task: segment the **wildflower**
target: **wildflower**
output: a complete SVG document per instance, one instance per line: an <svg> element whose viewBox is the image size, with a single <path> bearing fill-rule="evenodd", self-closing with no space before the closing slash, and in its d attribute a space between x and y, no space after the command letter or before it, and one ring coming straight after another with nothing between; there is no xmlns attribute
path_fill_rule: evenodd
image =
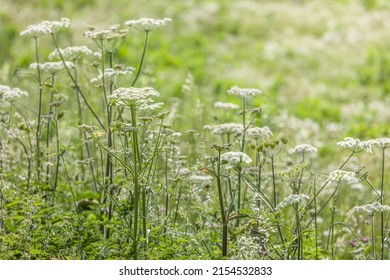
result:
<svg viewBox="0 0 390 280"><path fill-rule="evenodd" d="M28 93L18 88L11 88L8 86L0 85L0 101L4 100L7 101L12 101L15 99L20 97L21 96L28 96Z"/></svg>
<svg viewBox="0 0 390 280"><path fill-rule="evenodd" d="M253 96L258 95L262 93L260 90L252 88L239 88L238 86L234 86L226 92L229 94L242 96L241 97Z"/></svg>
<svg viewBox="0 0 390 280"><path fill-rule="evenodd" d="M213 177L209 175L198 175L194 174L189 177L189 179L191 183L200 184L203 186L207 185L211 185L213 181Z"/></svg>
<svg viewBox="0 0 390 280"><path fill-rule="evenodd" d="M268 138L273 135L272 131L268 128L270 127L264 126L266 127L252 127L247 129L247 131L248 137L257 140L262 139L264 140Z"/></svg>
<svg viewBox="0 0 390 280"><path fill-rule="evenodd" d="M252 159L246 154L242 152L227 152L221 155L221 159L222 163L227 163L227 168L236 167L241 165L241 163L251 163L252 161Z"/></svg>
<svg viewBox="0 0 390 280"><path fill-rule="evenodd" d="M282 209L289 206L302 202L305 202L310 199L310 197L304 194L294 194L285 198L282 202L277 205L275 209L278 210Z"/></svg>
<svg viewBox="0 0 390 280"><path fill-rule="evenodd" d="M309 144L299 144L301 145L297 145L289 152L293 154L308 153L314 153L318 152L318 149L315 147Z"/></svg>
<svg viewBox="0 0 390 280"><path fill-rule="evenodd" d="M386 149L390 147L390 138L379 138L377 139L368 141L373 145L375 145L379 147L379 148Z"/></svg>
<svg viewBox="0 0 390 280"><path fill-rule="evenodd" d="M26 30L23 31L19 34L22 36L29 36L33 38L37 38L44 35L51 34L52 34L60 30L60 29L69 27L70 23L70 20L66 18L63 18L59 21L43 21L40 23L32 25L29 25Z"/></svg>
<svg viewBox="0 0 390 280"><path fill-rule="evenodd" d="M214 107L216 108L227 109L238 109L239 107L239 106L233 103L226 103L218 101L214 103Z"/></svg>
<svg viewBox="0 0 390 280"><path fill-rule="evenodd" d="M362 141L358 139L350 138L352 137L347 137L342 141L337 143L337 145L350 150L354 152L358 152L365 151L371 153L372 153L372 151L371 147L372 143L369 141Z"/></svg>
<svg viewBox="0 0 390 280"><path fill-rule="evenodd" d="M96 31L93 29L88 31L84 33L85 38L90 38L97 41L114 41L119 39L122 40L126 39L128 35L128 31L125 29L119 29L119 25L114 25L110 27L109 28Z"/></svg>
<svg viewBox="0 0 390 280"><path fill-rule="evenodd" d="M48 55L49 60L57 59L61 59L60 53L61 54L63 59L65 60L74 61L78 60L80 57L84 55L89 56L93 56L94 54L92 50L85 46L75 46L71 47L68 47L64 49L56 49L51 53Z"/></svg>
<svg viewBox="0 0 390 280"><path fill-rule="evenodd" d="M125 25L132 27L138 30L142 30L146 32L148 32L161 27L166 26L167 23L171 22L171 18L157 19L149 18L145 18L143 17L137 20L130 20L125 22Z"/></svg>
<svg viewBox="0 0 390 280"><path fill-rule="evenodd" d="M229 123L225 123L223 124L217 125L213 131L212 129L212 134L216 135L233 134L237 136L242 134L244 130L242 124Z"/></svg>
<svg viewBox="0 0 390 280"><path fill-rule="evenodd" d="M134 69L135 68L129 67L128 67L124 69L117 69L109 68L105 69L104 74L100 72L100 73L97 77L90 80L91 84L95 85L96 86L101 86L100 80L101 81L102 81L104 76L104 78L110 78L110 80L115 84L119 76L124 75L130 75Z"/></svg>
<svg viewBox="0 0 390 280"><path fill-rule="evenodd" d="M39 65L40 70L51 74L55 74L65 69L65 65L66 65L67 68L70 69L74 68L76 66L72 63L74 62L66 61L65 60L65 64L63 62L54 62L38 63L40 64L34 63L30 64L30 69L36 69Z"/></svg>
<svg viewBox="0 0 390 280"><path fill-rule="evenodd" d="M303 170L307 168L309 166L310 162L308 161L304 161L304 162L297 164L286 170L279 171L278 174L280 176L286 181L291 182L297 182L301 179L303 172Z"/></svg>
<svg viewBox="0 0 390 280"><path fill-rule="evenodd" d="M349 184L354 184L359 183L359 179L356 177L356 173L355 172L351 172L340 170L335 170L329 174L328 179L329 180L333 182L337 182L344 181L348 183Z"/></svg>
<svg viewBox="0 0 390 280"><path fill-rule="evenodd" d="M139 104L143 104L149 102L151 97L154 96L158 96L159 94L157 91L152 88L148 87L144 88L137 88L131 87L129 88L119 88L114 91L112 95L111 95L107 97L111 99L111 104L118 105L122 105L131 106Z"/></svg>
<svg viewBox="0 0 390 280"><path fill-rule="evenodd" d="M376 202L362 206L355 206L352 211L355 212L365 213L372 216L376 213L381 212L390 211L390 206L380 204L380 203L376 201Z"/></svg>

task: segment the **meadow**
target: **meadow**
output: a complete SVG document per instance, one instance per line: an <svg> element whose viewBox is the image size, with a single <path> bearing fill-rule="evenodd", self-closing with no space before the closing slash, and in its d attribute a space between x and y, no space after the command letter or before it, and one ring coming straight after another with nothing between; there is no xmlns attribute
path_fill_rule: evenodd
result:
<svg viewBox="0 0 390 280"><path fill-rule="evenodd" d="M0 15L1 42L0 47L0 259L144 259L321 260L330 259L375 260L390 259L389 153L390 55L390 3L381 0L211 1L196 0L148 1L61 0L2 1Z"/></svg>

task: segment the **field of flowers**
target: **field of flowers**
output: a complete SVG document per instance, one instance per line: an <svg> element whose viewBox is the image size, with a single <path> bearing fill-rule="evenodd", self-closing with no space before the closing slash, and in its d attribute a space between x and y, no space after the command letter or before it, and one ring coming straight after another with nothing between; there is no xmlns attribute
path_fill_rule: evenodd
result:
<svg viewBox="0 0 390 280"><path fill-rule="evenodd" d="M294 260L329 259L390 259L389 137L390 68L390 3L381 0L211 1L124 1L85 0L73 1L52 0L16 1L5 0L0 13L1 38L0 51L0 259L272 259Z"/></svg>

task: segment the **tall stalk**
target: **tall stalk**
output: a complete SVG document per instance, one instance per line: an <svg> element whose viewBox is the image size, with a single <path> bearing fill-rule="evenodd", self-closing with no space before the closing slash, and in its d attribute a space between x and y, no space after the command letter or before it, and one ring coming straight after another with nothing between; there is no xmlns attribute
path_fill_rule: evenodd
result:
<svg viewBox="0 0 390 280"><path fill-rule="evenodd" d="M227 251L228 231L228 221L226 217L225 208L223 197L222 189L221 176L221 152L219 149L218 154L216 175L218 192L218 196L220 209L220 213L222 222L222 228L223 226L222 233L222 257L226 257L227 255Z"/></svg>
<svg viewBox="0 0 390 280"><path fill-rule="evenodd" d="M38 113L36 131L35 137L36 151L36 167L37 177L38 181L40 181L41 173L41 161L40 140L41 121L42 107L42 100L43 88L41 75L40 64L38 48L38 41L37 37L34 37L35 49L35 58L37 65L37 76L39 95Z"/></svg>

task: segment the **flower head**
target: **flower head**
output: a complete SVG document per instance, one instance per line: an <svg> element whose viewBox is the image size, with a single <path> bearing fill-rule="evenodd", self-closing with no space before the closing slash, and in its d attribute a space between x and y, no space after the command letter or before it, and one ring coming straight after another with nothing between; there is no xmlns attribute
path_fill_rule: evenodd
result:
<svg viewBox="0 0 390 280"><path fill-rule="evenodd" d="M277 205L275 209L278 210L282 209L291 205L297 204L297 203L301 202L305 202L310 199L310 197L304 194L294 194L287 197L281 202Z"/></svg>
<svg viewBox="0 0 390 280"><path fill-rule="evenodd" d="M242 152L227 152L221 155L221 159L222 163L226 163L228 168L239 166L242 164L240 163L251 163L252 161L252 159L246 154Z"/></svg>
<svg viewBox="0 0 390 280"><path fill-rule="evenodd" d="M362 141L358 139L350 138L352 137L347 137L342 141L338 142L337 145L350 150L354 152L358 152L365 151L371 153L372 153L371 145L372 145L371 141Z"/></svg>
<svg viewBox="0 0 390 280"><path fill-rule="evenodd" d="M363 206L356 206L353 208L353 212L356 212L365 213L369 215L373 215L378 212L381 212L390 211L390 206L380 204L379 202L373 202L375 203L365 205Z"/></svg>
<svg viewBox="0 0 390 280"><path fill-rule="evenodd" d="M37 69L38 66L42 71L52 74L55 74L65 69L65 65L69 69L71 69L75 67L76 66L72 63L74 62L66 61L65 60L65 64L62 61L58 62L54 62L38 63L40 64L34 63L30 64L30 69Z"/></svg>
<svg viewBox="0 0 390 280"><path fill-rule="evenodd" d="M14 100L15 99L20 97L21 96L28 96L28 93L19 89L20 88L11 88L8 86L0 85L0 101L4 100L9 102Z"/></svg>
<svg viewBox="0 0 390 280"><path fill-rule="evenodd" d="M211 133L215 135L233 134L237 136L242 134L244 130L242 124L230 123L225 123L223 124L217 125L212 131Z"/></svg>
<svg viewBox="0 0 390 280"><path fill-rule="evenodd" d="M269 128L270 127L264 126L266 127L252 127L247 129L247 131L246 131L249 138L257 140L263 139L263 140L267 139L274 134L272 132Z"/></svg>
<svg viewBox="0 0 390 280"><path fill-rule="evenodd" d="M40 23L32 25L29 25L26 30L23 31L19 34L22 36L28 36L33 38L37 38L41 36L54 33L60 30L60 29L69 27L71 21L67 18L63 18L59 21L43 21Z"/></svg>
<svg viewBox="0 0 390 280"><path fill-rule="evenodd" d="M103 77L108 78L115 84L119 76L124 75L130 75L134 69L135 68L129 67L126 68L120 69L107 68L104 72L104 76L100 71L100 73L97 77L90 80L91 83L96 86L101 86L101 82L103 79Z"/></svg>
<svg viewBox="0 0 390 280"><path fill-rule="evenodd" d="M84 33L84 37L90 38L97 41L112 41L114 42L119 39L119 40L123 40L127 38L128 34L128 30L126 29L122 29L118 28L121 26L117 25L114 25L110 27L105 29L99 30L94 30L94 28Z"/></svg>
<svg viewBox="0 0 390 280"><path fill-rule="evenodd" d="M143 31L148 32L161 27L166 26L166 24L172 21L171 18L156 19L152 18L147 18L143 17L137 20L129 20L125 22L125 25L132 27L138 30L142 30Z"/></svg>
<svg viewBox="0 0 390 280"><path fill-rule="evenodd" d="M239 88L238 86L234 86L228 90L227 93L230 94L234 95L238 95L242 97L253 96L258 95L262 93L260 90L252 88Z"/></svg>
<svg viewBox="0 0 390 280"><path fill-rule="evenodd" d="M293 154L310 153L317 153L318 151L319 150L315 147L309 144L299 144L301 145L297 145L289 152Z"/></svg>
<svg viewBox="0 0 390 280"><path fill-rule="evenodd" d="M64 60L73 61L74 61L78 59L82 56L84 55L89 56L93 56L94 54L92 50L85 46L75 46L71 47L68 47L64 49L57 49L53 51L53 52L49 54L49 60L57 59L61 59L60 52Z"/></svg>
<svg viewBox="0 0 390 280"><path fill-rule="evenodd" d="M377 139L368 141L373 145L375 145L379 147L379 148L386 149L390 147L390 138L379 138Z"/></svg>
<svg viewBox="0 0 390 280"><path fill-rule="evenodd" d="M110 102L111 104L120 105L131 106L140 104L144 104L150 101L151 97L160 95L157 91L152 88L148 87L144 88L137 88L131 87L129 88L119 88L114 91L112 95L111 95L107 97L111 100Z"/></svg>
<svg viewBox="0 0 390 280"><path fill-rule="evenodd" d="M226 103L218 101L214 103L214 107L216 108L227 109L238 109L239 107L238 105L231 103Z"/></svg>
<svg viewBox="0 0 390 280"><path fill-rule="evenodd" d="M329 180L333 182L337 182L344 181L350 184L354 184L359 183L359 179L356 177L356 173L355 172L351 172L340 170L335 170L329 174L328 179Z"/></svg>

